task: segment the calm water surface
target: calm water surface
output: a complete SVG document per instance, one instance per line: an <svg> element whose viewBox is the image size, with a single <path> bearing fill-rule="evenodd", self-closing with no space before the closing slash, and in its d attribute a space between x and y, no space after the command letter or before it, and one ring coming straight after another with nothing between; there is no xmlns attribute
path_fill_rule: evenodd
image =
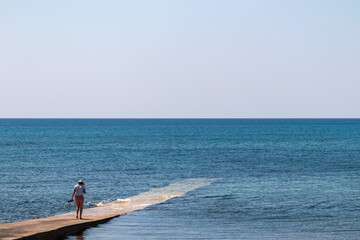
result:
<svg viewBox="0 0 360 240"><path fill-rule="evenodd" d="M252 119L211 120L207 119L116 119L70 119L66 120L52 119L1 119L0 124L0 223L12 222L61 214L74 210L74 206L67 201L77 180L81 178L86 182L87 192L85 203L88 209L120 198L125 198L189 178L217 178L216 182L188 193L184 196L120 217L98 227L85 231L77 239L227 239L360 239L360 119L270 119L266 120Z"/></svg>

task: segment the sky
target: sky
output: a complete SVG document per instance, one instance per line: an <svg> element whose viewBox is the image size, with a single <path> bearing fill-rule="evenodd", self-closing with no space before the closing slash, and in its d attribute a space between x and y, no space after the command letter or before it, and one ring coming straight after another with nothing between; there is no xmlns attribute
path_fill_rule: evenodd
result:
<svg viewBox="0 0 360 240"><path fill-rule="evenodd" d="M49 1L45 0L0 0L0 118L360 118L360 0L191 0L127 0L106 0L102 1L78 0Z"/></svg>

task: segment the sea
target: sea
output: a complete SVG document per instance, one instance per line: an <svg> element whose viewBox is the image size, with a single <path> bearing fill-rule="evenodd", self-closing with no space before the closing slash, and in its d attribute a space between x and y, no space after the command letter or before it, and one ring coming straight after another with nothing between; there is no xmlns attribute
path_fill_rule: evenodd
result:
<svg viewBox="0 0 360 240"><path fill-rule="evenodd" d="M84 180L87 192L84 203L86 210L94 209L101 213L102 207L116 203L127 204L136 202L137 210L65 239L273 239L360 239L360 119L0 119L0 224L64 214L75 211L74 203L68 203L74 186L79 179ZM140 201L138 196L146 196Z"/></svg>

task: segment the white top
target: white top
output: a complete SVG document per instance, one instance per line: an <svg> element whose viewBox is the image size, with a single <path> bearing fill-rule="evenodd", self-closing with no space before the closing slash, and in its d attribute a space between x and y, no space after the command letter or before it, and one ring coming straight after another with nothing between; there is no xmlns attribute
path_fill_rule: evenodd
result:
<svg viewBox="0 0 360 240"><path fill-rule="evenodd" d="M77 195L81 195L82 197L83 193L83 192L85 189L84 185L76 184L78 185L75 185L74 189L76 190L75 195L76 196Z"/></svg>

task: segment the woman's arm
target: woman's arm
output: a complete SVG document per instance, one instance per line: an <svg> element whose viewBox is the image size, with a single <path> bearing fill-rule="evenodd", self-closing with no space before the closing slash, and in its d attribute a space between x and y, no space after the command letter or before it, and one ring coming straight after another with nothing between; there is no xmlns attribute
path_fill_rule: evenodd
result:
<svg viewBox="0 0 360 240"><path fill-rule="evenodd" d="M85 195L86 193L86 189L84 187L83 192Z"/></svg>
<svg viewBox="0 0 360 240"><path fill-rule="evenodd" d="M75 195L76 189L74 189L71 199L72 201L74 196Z"/></svg>

